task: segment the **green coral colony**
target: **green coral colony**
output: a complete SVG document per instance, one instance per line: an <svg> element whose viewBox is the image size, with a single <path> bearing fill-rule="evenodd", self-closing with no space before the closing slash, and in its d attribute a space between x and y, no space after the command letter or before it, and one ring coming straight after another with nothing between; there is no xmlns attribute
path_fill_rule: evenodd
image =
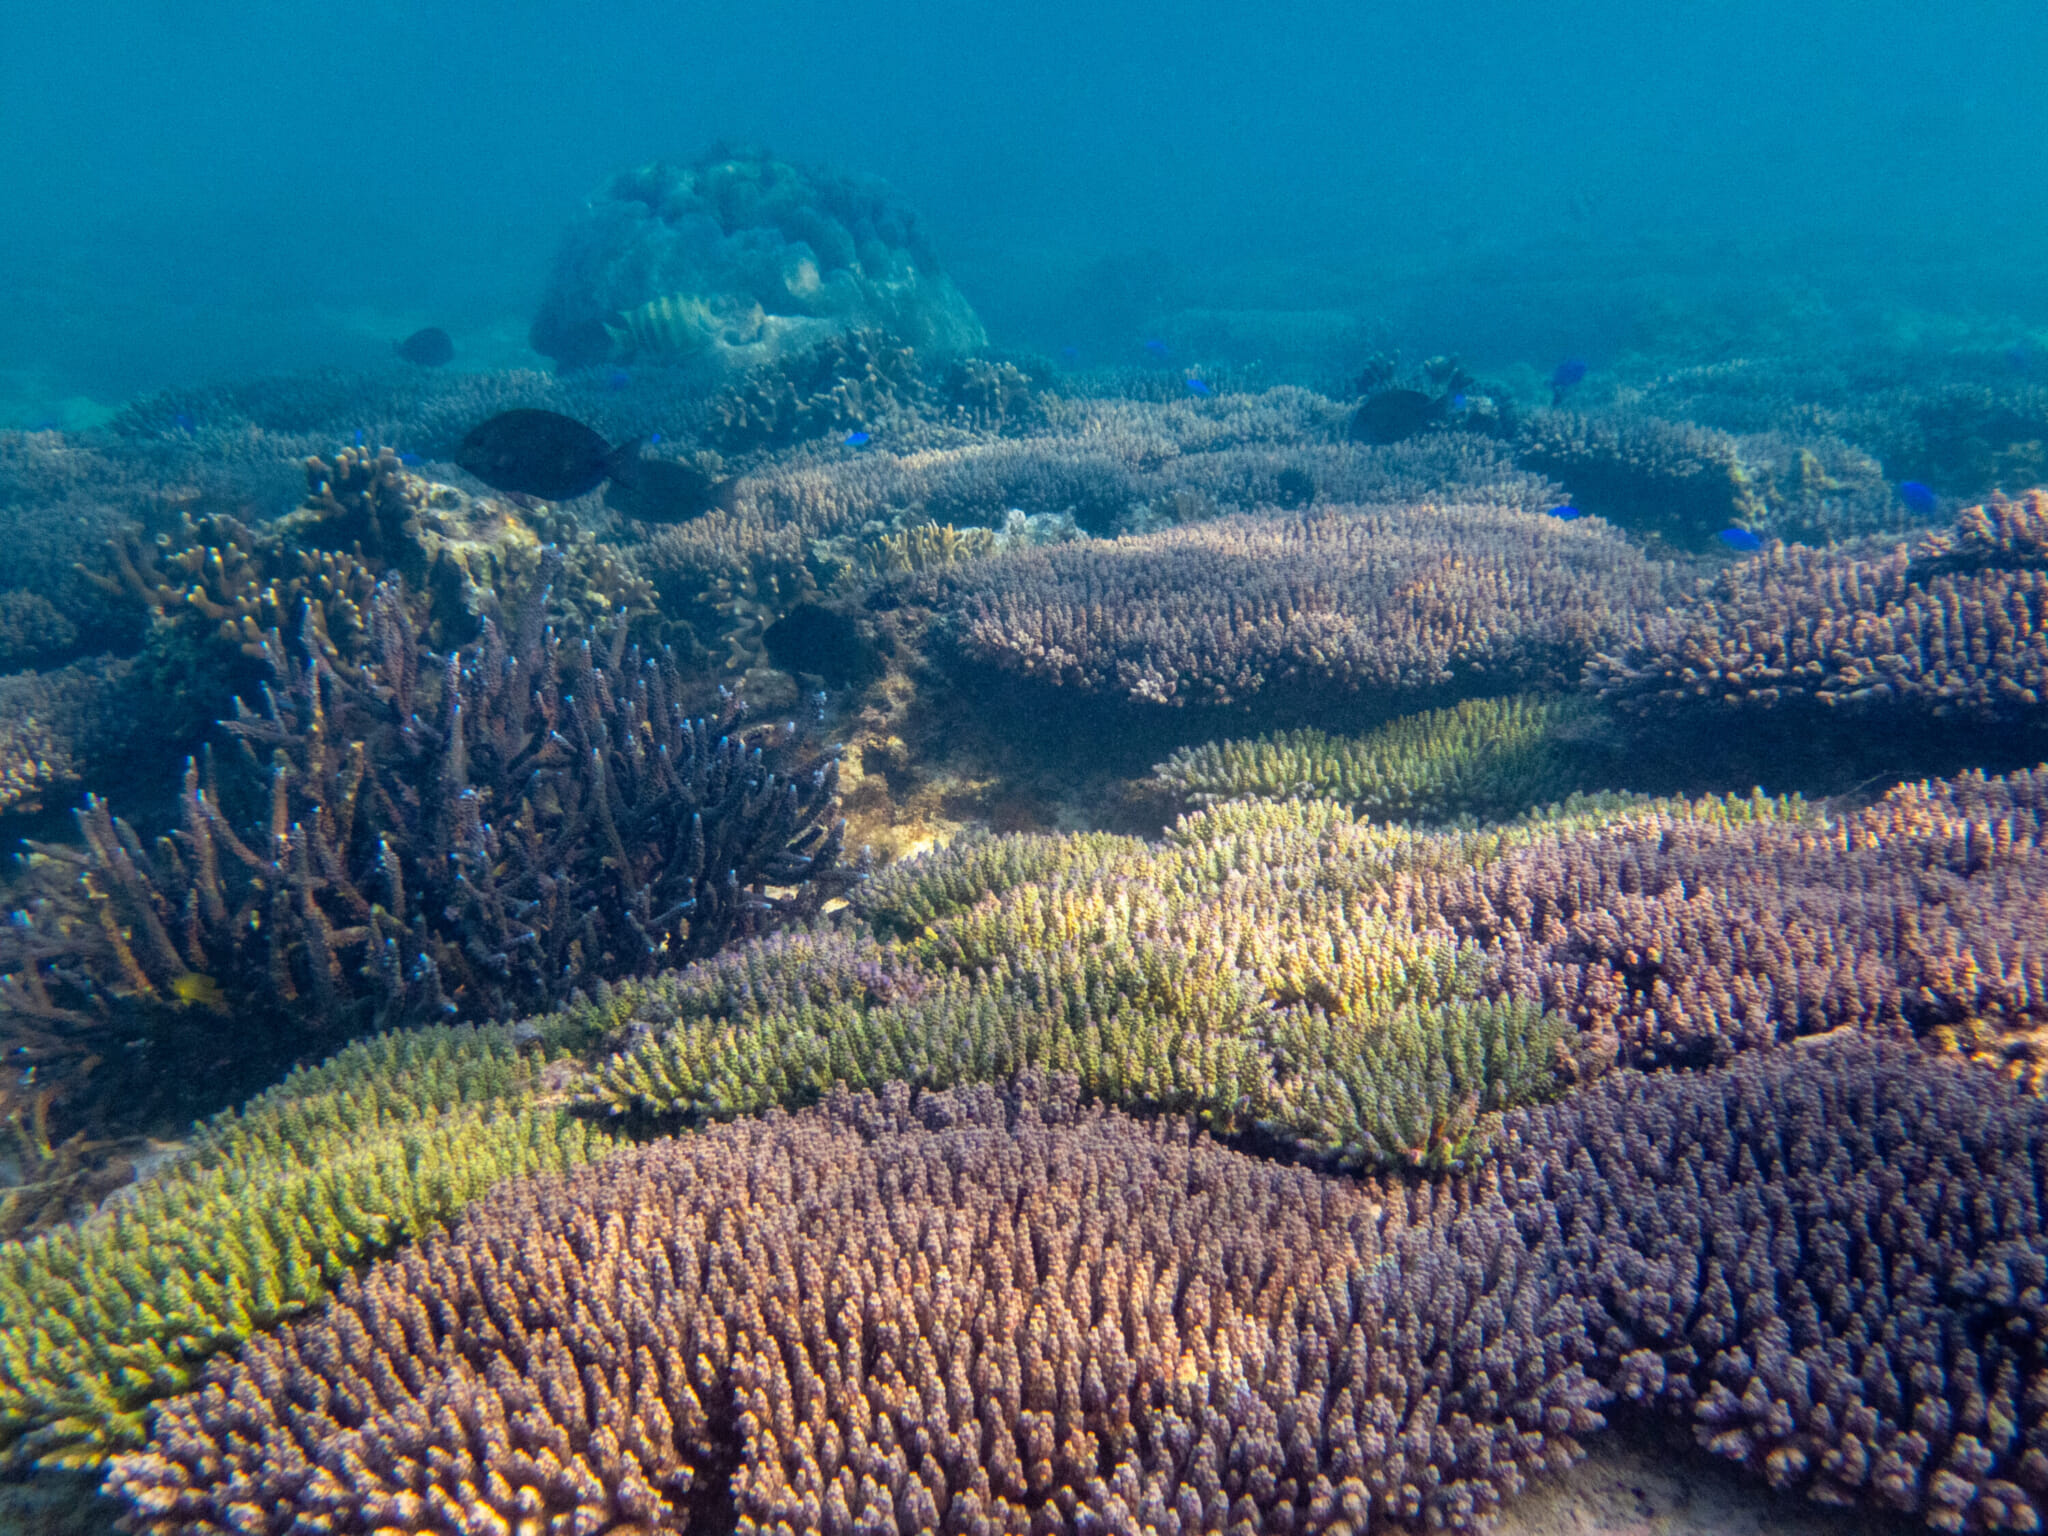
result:
<svg viewBox="0 0 2048 1536"><path fill-rule="evenodd" d="M1349 1531L1478 1527L1621 1416L1663 1417L1773 1488L1963 1531L2038 1531L2048 1500L2047 924L2048 493L2002 479L2013 453L1921 467L1931 416L1977 399L1947 387L1800 403L1795 362L1756 380L1740 435L1687 418L1711 379L1667 371L1612 408L1527 401L1444 360L1369 365L1356 394L1069 372L1001 356L888 190L743 153L618 176L569 238L533 333L560 373L298 378L139 401L98 434L0 434L0 506L23 576L0 596L0 808L24 843L0 948L8 1171L0 1203L0 1458L18 1479L88 1489L134 1532ZM558 507L477 489L447 462L470 425L504 409L559 411L627 436L598 370L630 363L663 426L635 482ZM1892 465L1943 475L1961 511L1900 505Z"/></svg>

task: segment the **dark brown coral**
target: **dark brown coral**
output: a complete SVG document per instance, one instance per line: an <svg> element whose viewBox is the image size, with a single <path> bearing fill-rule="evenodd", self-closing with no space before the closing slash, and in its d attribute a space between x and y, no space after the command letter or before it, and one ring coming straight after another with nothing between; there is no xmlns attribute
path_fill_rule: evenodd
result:
<svg viewBox="0 0 2048 1536"><path fill-rule="evenodd" d="M1930 1061L1911 1047L1838 1039L1757 1055L1716 1073L1621 1074L1574 1100L1522 1116L1504 1177L1518 1206L1554 1211L1599 1323L1598 1376L1623 1399L1690 1419L1702 1444L1783 1488L1826 1502L1912 1511L1942 1531L2038 1531L2048 1495L2048 1234L2040 1172L2048 1158L2048 1112L1969 1064Z"/></svg>
<svg viewBox="0 0 2048 1536"><path fill-rule="evenodd" d="M1012 673L1083 691L1171 705L1234 703L1290 686L1395 693L1480 681L1495 685L1573 677L1588 655L1630 634L1640 612L1661 605L1672 583L1669 568L1648 560L1604 524L1551 520L1505 504L1334 507L1301 517L1229 517L1137 538L1021 550L939 578L933 586L967 657Z"/></svg>
<svg viewBox="0 0 2048 1536"><path fill-rule="evenodd" d="M109 1482L143 1532L362 1531L656 1530L734 1521L747 1530L1057 1532L1151 1527L1162 1532L1471 1527L1535 1472L1575 1458L1574 1435L1601 1423L1575 1359L1588 1348L1580 1304L1563 1290L1554 1227L1535 1209L1517 1224L1493 1193L1356 1185L1227 1153L1171 1121L1148 1127L1029 1083L1017 1089L836 1099L821 1110L730 1125L617 1157L578 1177L508 1186L472 1210L458 1230L349 1284L323 1318L253 1341L211 1387L160 1409L150 1449L118 1460Z"/></svg>

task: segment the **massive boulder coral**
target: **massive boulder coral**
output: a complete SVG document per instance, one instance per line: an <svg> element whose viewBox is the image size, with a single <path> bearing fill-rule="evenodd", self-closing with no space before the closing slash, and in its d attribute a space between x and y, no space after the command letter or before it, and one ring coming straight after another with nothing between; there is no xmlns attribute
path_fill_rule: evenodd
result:
<svg viewBox="0 0 2048 1536"><path fill-rule="evenodd" d="M1821 710L1872 717L1939 718L1980 725L2038 724L2048 688L2048 491L1963 509L1953 529L1880 554L1781 546L1729 568L1709 588L1669 616L1647 624L1639 642L1597 659L1588 677L1615 707L1648 717L1696 714L1706 705L1718 722L1736 711L1785 710L1804 720Z"/></svg>
<svg viewBox="0 0 2048 1536"><path fill-rule="evenodd" d="M1589 1339L1552 1227L1536 1211L1520 1224L1487 1193L1350 1185L1221 1150L1171 1121L1151 1127L1077 1106L1073 1093L1027 1081L1005 1092L844 1097L807 1114L747 1122L615 1157L578 1177L509 1186L473 1209L460 1228L347 1286L325 1316L252 1343L210 1387L160 1408L148 1450L117 1459L108 1484L140 1532L384 1531L663 1528L718 1522L752 1531L1473 1528L1534 1474L1574 1460L1598 1393L1577 1368Z"/></svg>
<svg viewBox="0 0 2048 1536"><path fill-rule="evenodd" d="M945 275L916 214L880 180L798 168L753 149L718 149L689 164L657 162L619 173L602 185L564 238L530 335L534 348L566 368L641 358L710 365L713 375L808 347L836 331L868 327L892 332L922 352L969 353L987 340L973 309Z"/></svg>
<svg viewBox="0 0 2048 1536"><path fill-rule="evenodd" d="M1169 706L1240 704L1277 693L1370 693L1392 698L1444 687L1536 683L1574 678L1586 658L1632 634L1641 614L1661 606L1675 585L1671 568L1651 561L1602 523L1549 520L1513 504L1458 503L1323 508L1295 517L1234 516L1139 537L1010 553L935 579L934 593L965 659L1023 678L1089 693Z"/></svg>

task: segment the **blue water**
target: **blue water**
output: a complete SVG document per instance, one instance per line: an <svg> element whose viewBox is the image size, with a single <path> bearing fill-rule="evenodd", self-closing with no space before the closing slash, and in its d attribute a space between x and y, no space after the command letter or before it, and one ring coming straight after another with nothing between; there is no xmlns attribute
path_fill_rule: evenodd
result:
<svg viewBox="0 0 2048 1536"><path fill-rule="evenodd" d="M794 160L883 175L924 215L938 250L999 343L1100 358L1151 311L1212 308L1335 312L1482 364L1605 361L1705 312L1724 352L1787 323L1851 334L1902 307L1993 324L2048 323L2038 253L2048 232L2048 145L2038 128L2048 14L2035 0L1977 0L1964 6L1763 0L1724 4L1225 4L843 5L292 3L111 2L19 11L0 55L0 424L31 425L67 400L111 404L140 390L272 370L381 361L392 338L431 323L457 334L465 367L531 363L523 331L560 232L602 176L621 166L734 138Z"/></svg>

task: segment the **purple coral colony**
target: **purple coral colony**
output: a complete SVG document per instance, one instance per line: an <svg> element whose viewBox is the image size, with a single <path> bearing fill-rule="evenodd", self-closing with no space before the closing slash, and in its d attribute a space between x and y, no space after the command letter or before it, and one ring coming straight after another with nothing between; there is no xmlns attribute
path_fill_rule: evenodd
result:
<svg viewBox="0 0 2048 1536"><path fill-rule="evenodd" d="M1957 1532L2039 1531L2048 1508L2048 776L2048 409L2038 388L1971 386L1917 354L1857 393L1802 357L1616 381L1577 356L1479 377L1449 357L1362 356L1276 384L1162 311L1101 364L996 351L910 210L883 186L740 152L621 173L570 231L531 332L552 372L464 372L460 334L416 331L379 373L298 375L139 398L102 429L1 432L0 807L14 859L0 938L0 1460L14 1479L140 1533L1348 1532L1485 1528L1609 1437L1676 1437L1774 1492Z"/></svg>

